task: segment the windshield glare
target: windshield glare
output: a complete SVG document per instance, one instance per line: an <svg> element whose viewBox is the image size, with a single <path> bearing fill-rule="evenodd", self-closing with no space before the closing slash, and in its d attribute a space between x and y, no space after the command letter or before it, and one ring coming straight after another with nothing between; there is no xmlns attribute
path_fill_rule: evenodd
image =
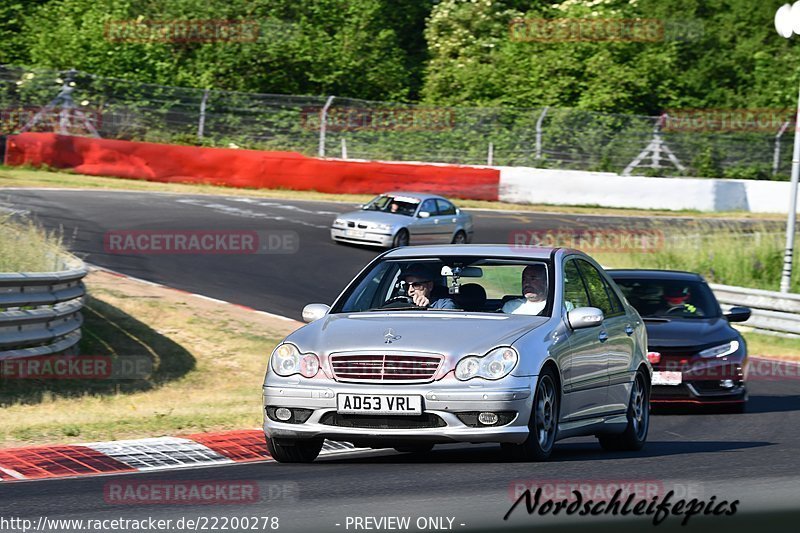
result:
<svg viewBox="0 0 800 533"><path fill-rule="evenodd" d="M385 260L378 263L360 277L357 281L337 302L331 313L342 313L381 311L417 311L421 310L450 311L454 310L485 313L509 313L548 316L551 308L550 273L550 262L481 259L473 258L446 259ZM443 265L457 271L458 268L472 267L461 276L441 275ZM429 303L421 306L413 294L421 292ZM525 296L523 296L523 272L525 281ZM458 288L457 292L451 290L455 284Z"/></svg>
<svg viewBox="0 0 800 533"><path fill-rule="evenodd" d="M406 216L413 216L420 202L418 199L410 197L400 196L381 195L371 201L362 208L366 210L378 211Z"/></svg>
<svg viewBox="0 0 800 533"><path fill-rule="evenodd" d="M712 292L706 284L694 281L656 280L646 279L614 279L632 306L645 318L711 318L720 316L717 304Z"/></svg>

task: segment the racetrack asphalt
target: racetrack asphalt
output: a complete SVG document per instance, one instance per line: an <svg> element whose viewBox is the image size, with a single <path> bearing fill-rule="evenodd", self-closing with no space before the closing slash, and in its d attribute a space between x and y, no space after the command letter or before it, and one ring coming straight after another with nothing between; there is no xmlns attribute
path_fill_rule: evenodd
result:
<svg viewBox="0 0 800 533"><path fill-rule="evenodd" d="M705 500L740 500L737 515L712 519L693 516L684 532L700 525L704 529L788 531L756 512L796 510L800 503L800 382L795 374L776 381L752 381L749 410L744 415L672 412L653 416L648 444L637 453L607 453L591 437L558 442L551 462L534 464L508 462L496 446L442 445L423 457L380 450L322 459L312 465L282 465L273 462L90 478L0 483L0 518L7 517L101 519L153 517L176 520L182 517L278 516L281 531L353 531L353 517L410 516L413 524L421 517L453 517L452 530L482 529L487 531L514 526L541 532L547 526L598 530L596 517L528 515L521 505L506 522L502 518L512 505L512 490L516 483L588 483L607 487L609 483L638 482ZM49 227L62 227L67 244L85 260L126 274L298 319L303 305L310 302L330 303L348 280L379 251L330 243L327 228L335 214L350 210L353 205L325 202L294 202L282 200L127 192L18 190L0 192L0 208L26 212ZM288 230L298 232L300 253L281 255L118 255L104 252L103 237L107 231L136 230ZM108 483L133 480L140 482L193 481L247 481L278 488L276 497L253 503L229 503L222 505L113 504L107 501ZM649 219L477 211L475 242L507 242L511 230L575 227L648 227ZM627 528L614 525L615 531L667 531L681 520L673 516L660 526L652 526L652 517L629 518Z"/></svg>

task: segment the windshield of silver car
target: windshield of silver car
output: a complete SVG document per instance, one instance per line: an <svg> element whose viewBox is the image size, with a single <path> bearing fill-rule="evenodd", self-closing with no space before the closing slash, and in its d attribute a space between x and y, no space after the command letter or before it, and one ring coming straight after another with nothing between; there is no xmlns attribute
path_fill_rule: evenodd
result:
<svg viewBox="0 0 800 533"><path fill-rule="evenodd" d="M436 259L428 258L380 261L359 277L353 285L338 299L331 313L341 313L384 311L465 311L470 312L549 316L552 308L552 267L548 261L533 261L461 257Z"/></svg>
<svg viewBox="0 0 800 533"><path fill-rule="evenodd" d="M400 196L381 195L372 200L363 207L364 210L378 211L406 216L413 216L416 210L420 200L412 197Z"/></svg>

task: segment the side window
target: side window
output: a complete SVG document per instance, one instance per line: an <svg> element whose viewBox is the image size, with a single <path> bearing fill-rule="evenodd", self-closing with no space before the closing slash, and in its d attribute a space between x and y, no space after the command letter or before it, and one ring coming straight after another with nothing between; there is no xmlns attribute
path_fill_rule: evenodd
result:
<svg viewBox="0 0 800 533"><path fill-rule="evenodd" d="M435 199L438 207L439 215L456 215L456 210L453 204L450 203L445 200L439 199Z"/></svg>
<svg viewBox="0 0 800 533"><path fill-rule="evenodd" d="M588 262L581 260L577 260L582 275L584 276L589 294L591 305L602 310L605 316L616 314L608 295L604 281L598 271Z"/></svg>
<svg viewBox="0 0 800 533"><path fill-rule="evenodd" d="M434 199L428 199L423 202L421 207L420 212L425 211L429 212L433 216L437 215L437 210L436 205Z"/></svg>
<svg viewBox="0 0 800 533"><path fill-rule="evenodd" d="M567 311L580 307L585 307L590 305L588 296L586 292L585 287L577 268L576 264L574 260L568 260L564 266L564 306Z"/></svg>
<svg viewBox="0 0 800 533"><path fill-rule="evenodd" d="M608 295L611 301L611 304L615 314L624 314L624 308L617 294L606 279L604 278L602 279Z"/></svg>

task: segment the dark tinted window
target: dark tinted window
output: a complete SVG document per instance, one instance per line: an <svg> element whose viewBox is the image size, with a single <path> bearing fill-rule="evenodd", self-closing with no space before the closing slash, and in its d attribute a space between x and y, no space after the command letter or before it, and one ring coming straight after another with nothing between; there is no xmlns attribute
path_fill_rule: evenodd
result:
<svg viewBox="0 0 800 533"><path fill-rule="evenodd" d="M603 282L610 299L613 308L615 313L624 313L624 308L622 303L617 294L606 279L603 277Z"/></svg>
<svg viewBox="0 0 800 533"><path fill-rule="evenodd" d="M438 206L438 210L440 215L456 215L456 209L454 205L447 201L440 199L436 200Z"/></svg>
<svg viewBox="0 0 800 533"><path fill-rule="evenodd" d="M600 274L592 265L585 261L581 260L576 260L586 283L590 300L592 306L601 309L606 317L615 314L616 310L612 305L606 289L605 283Z"/></svg>
<svg viewBox="0 0 800 533"><path fill-rule="evenodd" d="M574 260L570 260L565 264L564 271L564 306L567 311L580 307L585 307L590 305L588 296L586 292L585 287Z"/></svg>
<svg viewBox="0 0 800 533"><path fill-rule="evenodd" d="M429 212L431 216L437 215L437 210L435 202L433 199L428 199L423 202L420 211L425 211Z"/></svg>
<svg viewBox="0 0 800 533"><path fill-rule="evenodd" d="M695 318L720 317L718 305L709 287L704 283L692 281L658 280L641 278L633 279L614 279L630 303L644 317Z"/></svg>

